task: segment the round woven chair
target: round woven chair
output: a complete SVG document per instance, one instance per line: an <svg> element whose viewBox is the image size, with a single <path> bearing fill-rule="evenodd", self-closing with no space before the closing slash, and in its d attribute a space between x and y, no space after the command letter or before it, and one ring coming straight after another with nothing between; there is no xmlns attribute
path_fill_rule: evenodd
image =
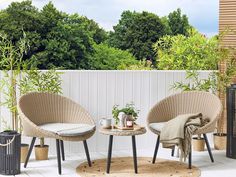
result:
<svg viewBox="0 0 236 177"><path fill-rule="evenodd" d="M222 105L220 99L215 95L208 92L198 91L187 91L189 92L184 92L172 95L164 99L153 106L148 115L147 120L147 124L150 130L157 135L156 147L155 147L153 159L152 163L155 163L156 158L160 141L160 137L161 129L164 123L174 118L179 115L183 114L196 113L202 113L204 117L208 118L211 121L202 127L198 128L195 134L203 134L204 139L212 162L214 161L209 144L206 133L210 133L215 131L217 120L219 119L222 112ZM189 156L189 168L191 168L191 160L192 162L191 155L191 150ZM174 154L174 149L172 149L172 157Z"/></svg>
<svg viewBox="0 0 236 177"><path fill-rule="evenodd" d="M64 146L63 141L83 141L84 146L89 166L91 166L91 163L87 144L86 140L94 134L95 130L95 124L92 118L88 112L78 104L71 100L65 97L56 94L44 93L33 92L22 96L19 100L18 105L18 109L19 115L21 119L23 128L23 135L33 137L31 143L27 157L25 162L24 167L26 167L31 153L35 142L36 137L41 138L52 138L56 139L57 156L58 164L58 171L61 175L61 154L62 156L62 160L65 160L64 150Z"/></svg>

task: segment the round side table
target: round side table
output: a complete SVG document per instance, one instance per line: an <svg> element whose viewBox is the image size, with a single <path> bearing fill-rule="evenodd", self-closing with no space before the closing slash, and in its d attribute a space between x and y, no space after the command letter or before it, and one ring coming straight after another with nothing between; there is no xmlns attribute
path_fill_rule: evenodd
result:
<svg viewBox="0 0 236 177"><path fill-rule="evenodd" d="M105 135L109 135L109 143L108 150L107 165L106 172L109 173L110 171L111 160L112 152L113 136L130 136L132 137L132 141L133 155L134 167L135 173L138 173L137 160L136 143L135 136L137 135L141 135L146 133L146 129L143 127L139 129L129 130L111 129L106 129L100 128L99 132Z"/></svg>

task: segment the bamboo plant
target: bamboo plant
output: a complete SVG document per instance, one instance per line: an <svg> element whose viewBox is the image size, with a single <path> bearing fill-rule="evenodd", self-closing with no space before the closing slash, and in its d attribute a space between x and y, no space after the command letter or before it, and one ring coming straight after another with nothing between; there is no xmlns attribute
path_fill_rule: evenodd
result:
<svg viewBox="0 0 236 177"><path fill-rule="evenodd" d="M225 102L225 98L226 88L230 86L232 83L232 82L236 75L236 63L235 56L236 58L236 53L234 49L227 50L230 52L226 57L223 62L225 63L225 66L224 71L218 72L217 73L217 83L218 81L217 87L218 95L221 99L223 102L223 109L225 110L226 103ZM222 115L222 117L218 120L217 125L217 135L222 136L224 135L224 126L226 121L224 115Z"/></svg>
<svg viewBox="0 0 236 177"><path fill-rule="evenodd" d="M17 90L20 72L21 72L21 68L25 67L30 64L22 60L24 55L27 50L27 42L24 34L23 38L16 43L15 44L10 40L8 40L7 36L2 34L0 34L0 67L2 71L3 69L3 76L0 81L0 90L3 95L3 97L1 101L1 106L4 106L9 109L9 110L11 114L11 121L10 119L11 124L10 129L18 131L20 131L21 126L19 126L20 124L18 120L17 107L16 109L17 99ZM6 121L4 122L8 122L10 121Z"/></svg>

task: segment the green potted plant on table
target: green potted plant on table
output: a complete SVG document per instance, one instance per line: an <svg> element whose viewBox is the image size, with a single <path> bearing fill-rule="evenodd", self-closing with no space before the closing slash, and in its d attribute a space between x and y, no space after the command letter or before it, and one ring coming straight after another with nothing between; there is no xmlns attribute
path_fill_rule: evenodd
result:
<svg viewBox="0 0 236 177"><path fill-rule="evenodd" d="M134 104L133 103L129 103L123 108L119 108L119 105L114 105L113 107L112 114L115 121L115 125L121 128L133 128L133 127L138 116L139 110L136 109Z"/></svg>
<svg viewBox="0 0 236 177"><path fill-rule="evenodd" d="M20 91L23 95L24 94L31 92L47 92L51 93L60 94L62 93L62 89L61 87L62 81L60 77L61 73L54 70L42 71L40 71L36 69L30 69L32 70L27 70L22 73L22 78L20 82ZM36 160L47 160L48 158L48 154L49 146L44 144L44 137L40 138L40 143L39 145L35 145L35 154Z"/></svg>

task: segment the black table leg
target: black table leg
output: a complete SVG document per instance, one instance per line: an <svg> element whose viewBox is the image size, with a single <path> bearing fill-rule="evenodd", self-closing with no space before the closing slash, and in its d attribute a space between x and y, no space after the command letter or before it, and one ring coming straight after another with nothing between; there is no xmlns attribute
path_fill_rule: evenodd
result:
<svg viewBox="0 0 236 177"><path fill-rule="evenodd" d="M113 135L110 135L109 140L108 154L107 161L107 168L106 172L109 173L110 171L111 160L112 152L113 137Z"/></svg>
<svg viewBox="0 0 236 177"><path fill-rule="evenodd" d="M135 136L132 136L132 140L133 154L134 165L135 173L138 173L137 164L137 159L136 146Z"/></svg>

